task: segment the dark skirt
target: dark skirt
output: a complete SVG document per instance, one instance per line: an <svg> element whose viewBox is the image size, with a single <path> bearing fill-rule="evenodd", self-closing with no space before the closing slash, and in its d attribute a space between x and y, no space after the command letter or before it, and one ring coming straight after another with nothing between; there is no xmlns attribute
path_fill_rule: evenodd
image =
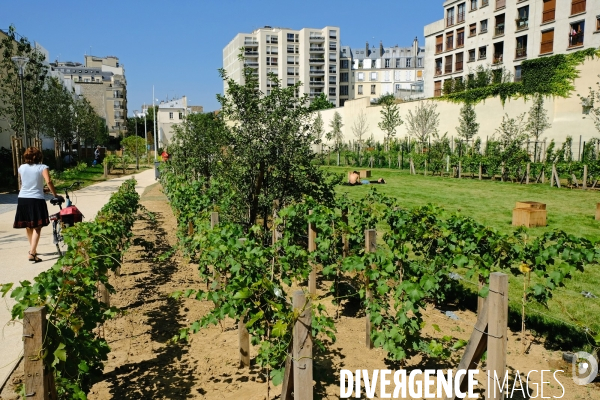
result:
<svg viewBox="0 0 600 400"><path fill-rule="evenodd" d="M23 198L19 197L13 228L36 228L46 226L50 224L48 209L45 199Z"/></svg>

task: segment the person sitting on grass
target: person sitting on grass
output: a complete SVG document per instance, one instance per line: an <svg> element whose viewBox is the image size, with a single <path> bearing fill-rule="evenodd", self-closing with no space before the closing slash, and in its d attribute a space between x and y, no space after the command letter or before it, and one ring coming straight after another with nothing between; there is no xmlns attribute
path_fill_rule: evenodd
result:
<svg viewBox="0 0 600 400"><path fill-rule="evenodd" d="M349 180L345 185L353 186L357 185L376 184L384 184L386 183L384 179L382 178L378 178L380 179L374 181L364 180L360 180L360 176L358 172L357 171L353 171L349 176Z"/></svg>

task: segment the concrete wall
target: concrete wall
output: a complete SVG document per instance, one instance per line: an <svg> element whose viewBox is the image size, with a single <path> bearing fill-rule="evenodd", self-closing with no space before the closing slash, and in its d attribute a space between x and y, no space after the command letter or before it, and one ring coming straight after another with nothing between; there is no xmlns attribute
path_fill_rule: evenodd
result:
<svg viewBox="0 0 600 400"><path fill-rule="evenodd" d="M600 71L600 60L595 59L587 61L579 67L580 77L575 82L575 89L567 99L559 98L545 98L545 104L552 127L544 133L541 139L547 136L548 140L555 139L557 143L562 143L568 135L573 136L573 140L576 144L582 134L582 140L586 141L594 137L600 137L600 132L596 131L591 119L582 114L582 106L577 94L587 96L589 87L596 88ZM341 113L343 125L342 130L345 142L357 139L352 132L352 127L362 110L366 116L368 125L367 133L363 139L367 139L372 134L375 140L383 142L385 135L377 126L381 119L381 106L370 106L370 99L367 97L346 102L344 107L320 111L323 118L326 131L330 130L329 124L335 112ZM499 98L493 98L481 103L476 106L477 120L480 124L479 136L484 142L487 136L491 139L500 124L505 113L512 117L528 111L532 103L521 98L514 100L507 100L503 108ZM439 133L447 132L449 136L457 137L456 129L461 105L443 101L435 101L437 105L437 110L440 114L440 120ZM416 108L418 101L399 104L400 113L405 123L398 128L396 137L404 139L407 135L406 118L408 111Z"/></svg>

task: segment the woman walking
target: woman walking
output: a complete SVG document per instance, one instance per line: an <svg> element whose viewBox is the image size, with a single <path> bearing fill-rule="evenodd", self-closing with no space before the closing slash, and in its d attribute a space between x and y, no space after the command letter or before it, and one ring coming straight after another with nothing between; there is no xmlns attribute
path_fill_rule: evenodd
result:
<svg viewBox="0 0 600 400"><path fill-rule="evenodd" d="M18 170L21 180L21 189L18 196L18 203L13 228L25 228L30 245L29 254L29 261L36 263L42 261L37 255L37 249L42 227L48 226L50 222L48 210L43 191L45 181L47 185L54 197L59 197L50 177L48 166L42 164L43 158L42 152L38 149L34 147L28 147L24 154L24 159L26 163L20 166Z"/></svg>

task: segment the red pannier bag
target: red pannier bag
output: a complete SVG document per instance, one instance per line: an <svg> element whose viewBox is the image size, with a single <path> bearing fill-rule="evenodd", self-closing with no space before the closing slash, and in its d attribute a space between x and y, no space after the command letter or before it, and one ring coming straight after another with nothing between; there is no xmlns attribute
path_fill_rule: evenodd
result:
<svg viewBox="0 0 600 400"><path fill-rule="evenodd" d="M81 213L76 206L70 206L65 208L60 211L60 216L61 220L66 227L72 226L76 223L82 222L83 217L85 216Z"/></svg>

